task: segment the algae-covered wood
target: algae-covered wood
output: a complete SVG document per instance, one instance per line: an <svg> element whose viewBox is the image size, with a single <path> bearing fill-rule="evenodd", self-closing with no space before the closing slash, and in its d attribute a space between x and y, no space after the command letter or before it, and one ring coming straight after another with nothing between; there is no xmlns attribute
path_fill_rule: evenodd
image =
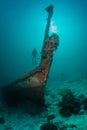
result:
<svg viewBox="0 0 87 130"><path fill-rule="evenodd" d="M39 66L37 67L33 70L27 73L23 76L18 79L13 83L5 87L7 92L8 92L8 94L12 93L12 92L14 93L15 91L15 95L16 97L16 92L19 93L27 98L31 101L42 106L45 105L44 95L44 91L48 77L49 71L52 63L53 57L53 53L57 48L59 44L59 39L57 34L51 34L53 35L49 36L49 30L51 18L53 14L53 5L51 5L47 7L46 10L48 14L47 23L45 31L44 42L43 40L43 45L41 53L41 60Z"/></svg>

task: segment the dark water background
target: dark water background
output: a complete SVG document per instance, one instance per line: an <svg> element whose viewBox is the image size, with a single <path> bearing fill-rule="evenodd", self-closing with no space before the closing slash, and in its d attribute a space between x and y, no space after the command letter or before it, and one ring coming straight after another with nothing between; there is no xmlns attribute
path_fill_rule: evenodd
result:
<svg viewBox="0 0 87 130"><path fill-rule="evenodd" d="M68 76L73 75L86 74L87 72L87 1L85 0L35 0L29 1L31 0L0 0L0 86L8 84L12 82L17 78L21 76L35 67L35 66L32 65L32 51L34 47L37 48L38 54L38 58L40 58L40 53L42 46L44 35L45 28L46 24L47 13L45 11L45 7L46 7L51 4L55 5L54 6L54 14L52 18L52 19L55 23L58 29L58 34L60 38L60 44L58 49L54 54L54 58L51 69L49 77L49 79L53 79L58 80L58 76L61 74L68 75Z"/></svg>

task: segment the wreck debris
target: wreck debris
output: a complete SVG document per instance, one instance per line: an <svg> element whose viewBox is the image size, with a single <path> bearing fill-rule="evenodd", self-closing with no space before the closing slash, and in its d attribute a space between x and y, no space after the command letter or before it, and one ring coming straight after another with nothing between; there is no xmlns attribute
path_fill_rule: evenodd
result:
<svg viewBox="0 0 87 130"><path fill-rule="evenodd" d="M44 91L46 84L49 72L53 58L53 53L57 48L59 44L59 38L57 34L51 34L53 35L49 36L49 30L51 18L53 14L53 5L51 5L47 7L46 10L48 14L47 23L45 33L43 44L43 46L41 54L41 60L40 65L30 72L29 72L20 78L18 79L13 83L7 87L10 91L12 88L15 92L15 90L20 93L31 101L33 101L33 102L42 106L45 105L44 95Z"/></svg>

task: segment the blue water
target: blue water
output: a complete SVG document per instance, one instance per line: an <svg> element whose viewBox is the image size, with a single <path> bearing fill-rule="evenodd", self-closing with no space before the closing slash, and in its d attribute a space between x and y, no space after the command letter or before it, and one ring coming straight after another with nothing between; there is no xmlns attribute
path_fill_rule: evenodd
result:
<svg viewBox="0 0 87 130"><path fill-rule="evenodd" d="M58 34L60 38L60 44L58 50L54 53L54 57L51 69L49 76L49 78L57 80L57 76L62 73L66 75L70 75L73 74L75 75L81 73L87 73L87 35L86 37L87 31L87 4L86 0L54 0L31 0L33 1L25 0L0 0L0 86L2 86L10 83L35 67L35 66L32 65L32 52L33 48L36 48L38 52L38 58L40 58L40 52L41 52L44 35L45 28L46 24L47 14L45 11L45 7L46 7L51 4L55 5L54 6L54 13L52 19L57 27L58 29ZM39 60L38 59L38 63L37 66L39 64Z"/></svg>

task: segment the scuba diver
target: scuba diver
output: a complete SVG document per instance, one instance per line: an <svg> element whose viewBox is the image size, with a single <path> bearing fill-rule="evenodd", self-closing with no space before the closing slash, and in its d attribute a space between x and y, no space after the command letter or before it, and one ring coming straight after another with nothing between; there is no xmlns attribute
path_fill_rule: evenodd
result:
<svg viewBox="0 0 87 130"><path fill-rule="evenodd" d="M37 51L35 47L32 52L32 63L33 65L37 64L37 60L36 62L37 56Z"/></svg>

